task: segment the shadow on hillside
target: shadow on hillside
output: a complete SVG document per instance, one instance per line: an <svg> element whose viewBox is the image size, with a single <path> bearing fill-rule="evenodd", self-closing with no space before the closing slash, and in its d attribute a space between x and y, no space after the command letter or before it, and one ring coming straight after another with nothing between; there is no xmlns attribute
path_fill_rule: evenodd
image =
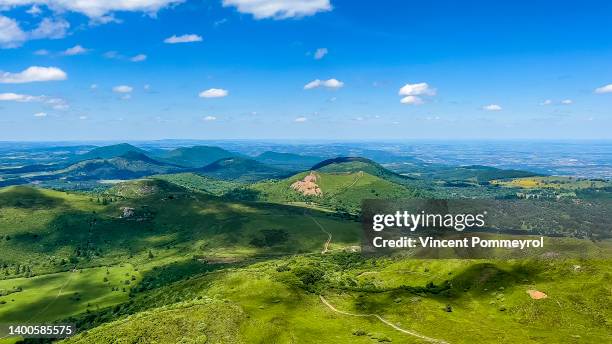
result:
<svg viewBox="0 0 612 344"><path fill-rule="evenodd" d="M36 188L21 186L16 186L0 193L0 207L12 207L29 209L50 208L56 207L66 204L63 199L46 195Z"/></svg>

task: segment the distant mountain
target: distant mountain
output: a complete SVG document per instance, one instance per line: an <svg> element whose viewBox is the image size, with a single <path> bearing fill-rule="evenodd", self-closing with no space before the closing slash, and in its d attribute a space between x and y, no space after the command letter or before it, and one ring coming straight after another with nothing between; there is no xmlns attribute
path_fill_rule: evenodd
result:
<svg viewBox="0 0 612 344"><path fill-rule="evenodd" d="M190 167L194 168L203 167L211 163L221 159L239 156L237 153L233 153L219 147L211 146L195 146L191 147L183 147L168 151L158 155L157 158L162 161L167 162L186 167Z"/></svg>
<svg viewBox="0 0 612 344"><path fill-rule="evenodd" d="M265 179L278 178L287 175L287 172L278 168L264 164L255 160L241 157L233 157L218 160L202 168L196 169L193 172L203 175L225 180L233 180L245 182L251 182Z"/></svg>
<svg viewBox="0 0 612 344"><path fill-rule="evenodd" d="M133 152L143 154L147 154L147 152L130 144L124 143L112 145L99 147L95 148L88 152L83 154L77 155L76 158L79 162L80 161L95 159L108 159L121 156L128 153Z"/></svg>
<svg viewBox="0 0 612 344"><path fill-rule="evenodd" d="M324 158L313 156L308 156L291 153L282 153L270 151L267 151L253 158L258 161L269 165L288 170L295 171L299 171L307 169L322 160Z"/></svg>
<svg viewBox="0 0 612 344"><path fill-rule="evenodd" d="M52 176L69 180L93 180L116 179L133 179L156 174L171 173L181 171L181 167L157 161L141 153L130 151L120 156L107 159L94 159L82 161L69 166L63 170L55 171ZM44 179L49 179L49 174Z"/></svg>
<svg viewBox="0 0 612 344"><path fill-rule="evenodd" d="M507 169L502 169L494 167L478 165L462 166L451 166L436 164L411 165L405 164L403 165L395 165L394 170L402 174L425 180L438 180L450 183L458 181L466 181L476 183L485 184L492 180L498 180L536 176L541 176L542 174L527 171Z"/></svg>

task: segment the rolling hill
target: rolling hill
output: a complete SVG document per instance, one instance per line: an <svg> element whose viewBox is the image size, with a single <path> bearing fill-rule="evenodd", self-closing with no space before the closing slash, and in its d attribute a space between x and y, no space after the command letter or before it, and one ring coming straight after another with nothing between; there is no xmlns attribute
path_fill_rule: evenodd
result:
<svg viewBox="0 0 612 344"><path fill-rule="evenodd" d="M221 159L235 157L239 156L239 154L228 151L219 147L211 146L194 146L192 147L183 147L165 152L156 156L158 160L190 168L198 168L203 167Z"/></svg>
<svg viewBox="0 0 612 344"><path fill-rule="evenodd" d="M44 179L55 178L59 178L69 180L94 180L117 179L133 179L151 175L176 172L181 171L181 167L157 161L139 152L130 151L120 156L106 159L94 159L82 161L75 164L71 165L64 169L53 172L44 176Z"/></svg>
<svg viewBox="0 0 612 344"><path fill-rule="evenodd" d="M125 143L111 145L107 146L97 147L86 153L75 156L74 160L81 161L95 159L108 159L121 156L130 153L134 153L147 154L147 152L141 149L129 144Z"/></svg>
<svg viewBox="0 0 612 344"><path fill-rule="evenodd" d="M287 172L281 169L267 165L252 159L237 157L231 157L218 160L202 168L193 170L195 173L223 180L234 180L244 182L251 182L282 177L287 175Z"/></svg>
<svg viewBox="0 0 612 344"><path fill-rule="evenodd" d="M270 151L267 151L255 157L254 159L268 165L292 171L302 171L307 169L324 159L322 158L314 156L309 156L290 153L282 153Z"/></svg>
<svg viewBox="0 0 612 344"><path fill-rule="evenodd" d="M363 199L382 198L392 199L418 197L424 195L423 190L410 186L396 183L390 179L404 180L401 176L397 176L378 165L366 159L350 158L349 160L343 159L336 159L315 165L311 171L297 174L291 177L276 181L270 181L262 182L252 185L250 189L257 191L260 199L272 202L310 202L324 207L355 214L358 213Z"/></svg>

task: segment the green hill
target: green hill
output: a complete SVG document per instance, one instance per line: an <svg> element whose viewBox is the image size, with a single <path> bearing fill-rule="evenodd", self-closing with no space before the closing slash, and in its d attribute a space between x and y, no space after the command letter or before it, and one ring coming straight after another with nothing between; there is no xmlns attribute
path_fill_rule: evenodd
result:
<svg viewBox="0 0 612 344"><path fill-rule="evenodd" d="M195 146L191 147L182 147L162 153L157 156L159 160L171 163L185 167L189 167L194 168L203 167L218 160L238 156L238 154L230 152L219 147L209 146Z"/></svg>
<svg viewBox="0 0 612 344"><path fill-rule="evenodd" d="M450 166L434 164L423 164L415 165L403 164L401 165L395 165L397 172L417 178L432 180L443 181L448 183L452 183L460 181L484 184L494 180L502 180L526 177L539 176L540 174L527 171L517 170L500 169L495 167L478 165L460 166Z"/></svg>
<svg viewBox="0 0 612 344"><path fill-rule="evenodd" d="M126 143L122 143L118 144L100 147L95 148L88 152L83 154L78 155L74 158L81 161L83 160L100 159L108 159L124 155L128 153L133 152L142 154L146 154L147 152L141 149Z"/></svg>
<svg viewBox="0 0 612 344"><path fill-rule="evenodd" d="M96 180L119 179L133 179L155 174L169 173L181 170L181 167L160 162L150 158L142 153L134 152L128 152L120 156L107 159L95 159L82 161L75 164L71 165L64 169L56 171L44 176L46 180L52 177L70 180Z"/></svg>
<svg viewBox="0 0 612 344"><path fill-rule="evenodd" d="M194 170L194 172L200 174L223 180L234 180L244 182L252 182L267 179L279 178L287 174L287 172L278 168L264 164L255 160L239 157L233 157L218 160L202 168Z"/></svg>
<svg viewBox="0 0 612 344"><path fill-rule="evenodd" d="M239 182L217 179L192 173L177 173L173 174L158 175L151 177L157 179L161 179L185 188L187 189L199 191L218 196L221 196L235 189L245 185Z"/></svg>
<svg viewBox="0 0 612 344"><path fill-rule="evenodd" d="M288 170L296 171L300 171L308 169L322 160L322 158L313 156L308 156L290 153L282 153L270 151L267 151L253 158L256 160L269 165Z"/></svg>
<svg viewBox="0 0 612 344"><path fill-rule="evenodd" d="M358 213L363 199L382 198L388 199L417 197L421 193L417 190L407 187L382 178L363 171L334 173L322 172L318 171L304 172L279 181L266 181L252 185L251 189L257 191L260 199L268 201L281 203L288 202L310 202L331 209L353 213Z"/></svg>

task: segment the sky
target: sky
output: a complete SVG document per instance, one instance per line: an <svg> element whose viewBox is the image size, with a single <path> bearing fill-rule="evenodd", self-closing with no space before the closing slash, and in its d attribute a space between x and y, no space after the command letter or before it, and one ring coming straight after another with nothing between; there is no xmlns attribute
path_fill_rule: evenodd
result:
<svg viewBox="0 0 612 344"><path fill-rule="evenodd" d="M328 139L334 140L411 139L612 139L612 1L387 1L305 0L0 0L0 141L200 139Z"/></svg>

